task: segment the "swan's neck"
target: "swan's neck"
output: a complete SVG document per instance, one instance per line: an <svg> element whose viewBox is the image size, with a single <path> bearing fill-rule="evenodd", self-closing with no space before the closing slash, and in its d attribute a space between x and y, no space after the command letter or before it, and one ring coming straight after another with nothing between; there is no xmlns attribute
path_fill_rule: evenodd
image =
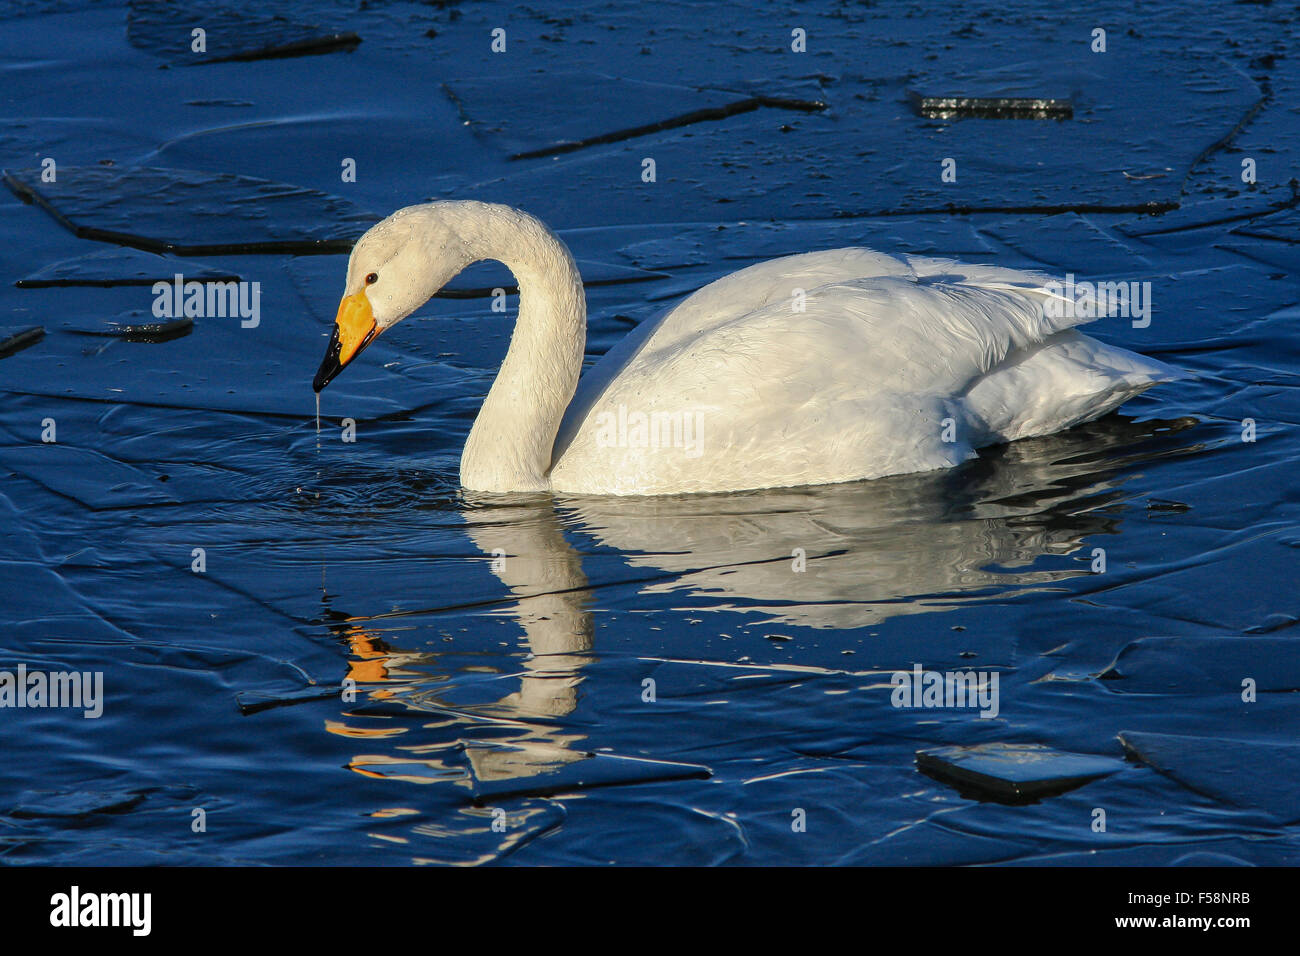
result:
<svg viewBox="0 0 1300 956"><path fill-rule="evenodd" d="M548 477L557 430L578 384L585 344L586 305L580 274L567 247L542 222L509 207L477 204L470 225L461 224L461 234L475 260L498 259L511 270L519 288L518 316L506 356L470 432L460 462L461 483L467 489L494 492L542 491L549 488Z"/></svg>

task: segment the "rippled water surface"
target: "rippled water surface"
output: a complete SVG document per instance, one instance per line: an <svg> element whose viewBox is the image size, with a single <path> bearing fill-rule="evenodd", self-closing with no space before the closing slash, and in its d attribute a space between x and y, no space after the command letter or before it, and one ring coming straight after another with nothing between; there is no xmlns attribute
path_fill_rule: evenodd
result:
<svg viewBox="0 0 1300 956"><path fill-rule="evenodd" d="M565 14L471 0L445 4L278 0L256 6L28 0L0 13L0 342L38 326L0 357L0 669L102 671L105 712L0 709L0 860L23 863L1296 863L1300 858L1297 582L1300 577L1300 272L1297 188L1300 16L1293 5L1124 5L1072 13L984 4L787 6L581 3ZM333 319L350 241L393 207L445 196L510 202L541 216L570 244L588 283L591 362L640 321L710 280L765 257L850 244L1152 284L1151 325L1105 319L1089 331L1192 372L1068 433L991 449L953 471L828 487L675 498L466 497L457 486L458 453L511 332L488 295L509 276L480 265L372 348L323 394L319 437L310 384ZM152 281L180 274L260 283L259 324L216 316L154 330ZM999 712L891 706L891 675L917 666L998 676ZM909 94L1069 99L1071 119L922 118ZM1043 791L1017 799L917 752L982 745L985 757L1041 760ZM1087 780L1071 779L1071 755L1093 758ZM192 28L206 29L207 54L190 51ZM794 28L807 31L807 53L789 50ZM493 28L506 29L506 53L491 52Z"/></svg>

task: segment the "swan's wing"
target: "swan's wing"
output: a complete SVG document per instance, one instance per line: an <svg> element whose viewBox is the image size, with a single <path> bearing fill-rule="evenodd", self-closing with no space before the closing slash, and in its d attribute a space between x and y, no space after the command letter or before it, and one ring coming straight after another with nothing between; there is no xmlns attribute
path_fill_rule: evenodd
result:
<svg viewBox="0 0 1300 956"><path fill-rule="evenodd" d="M974 435L961 431L966 421L962 397L972 384L1015 352L1073 323L1074 319L1049 319L1039 303L1022 291L923 281L909 274L843 281L811 289L799 308L784 291L762 308L705 325L697 334L663 341L653 334L634 346L630 356L606 358L620 363L614 376L600 379L600 393L591 396L558 443L552 479L558 489L616 493L680 486L686 473L697 472L705 487L719 489L846 480L953 466L972 454ZM637 414L690 425L699 440L695 459L680 459L651 447L611 447L601 430Z"/></svg>
<svg viewBox="0 0 1300 956"><path fill-rule="evenodd" d="M1076 311L1045 308L1053 297L1046 276L934 259L901 259L861 250L837 250L752 266L701 290L647 328L639 328L587 375L556 443L555 488L596 493L657 493L658 489L720 490L849 480L952 466L972 455L974 448L1017 432L1039 434L1094 417L1159 379L1159 371L1140 358L1068 331L1086 320ZM664 449L600 441L601 424L638 414L694 424L694 457L675 456ZM865 269L885 273L813 284L828 275ZM1028 373L1009 371L1038 354ZM1110 369L1088 369L1088 360L1110 362ZM1069 393L1068 407L1052 408L1057 396Z"/></svg>
<svg viewBox="0 0 1300 956"><path fill-rule="evenodd" d="M755 264L725 276L701 288L655 320L651 347L668 349L683 340L696 338L710 329L774 304L794 302L797 296L839 282L891 276L914 277L913 267L903 258L856 246L789 256Z"/></svg>
<svg viewBox="0 0 1300 956"><path fill-rule="evenodd" d="M630 361L645 348L666 349L707 334L712 329L780 301L793 301L795 290L808 292L839 281L885 276L915 276L913 266L907 259L859 247L849 247L794 255L760 262L722 277L696 291L676 305L639 324L583 376L559 430L556 443L557 456L568 445L578 425L590 411L594 402Z"/></svg>
<svg viewBox="0 0 1300 956"><path fill-rule="evenodd" d="M957 283L974 287L1018 290L1030 293L1046 294L1046 287L1054 280L1044 273L982 264L972 264L950 259L906 255L902 257L907 263L919 281Z"/></svg>
<svg viewBox="0 0 1300 956"><path fill-rule="evenodd" d="M798 305L786 294L759 309L710 323L693 336L665 341L654 335L647 339L626 371L638 370L628 384L644 382L644 374L661 375L681 386L698 377L700 389L734 383L762 391L762 382L772 379L801 381L815 392L849 390L855 394L907 394L960 395L978 379L1017 352L1085 320L1069 314L1056 316L1042 306L1049 293L1036 287L1013 287L1003 284L976 285L907 275L856 279L815 287ZM844 375L831 375L831 369L843 369Z"/></svg>
<svg viewBox="0 0 1300 956"><path fill-rule="evenodd" d="M965 395L964 407L971 430L979 444L1009 441L1049 434L1104 415L1153 385L1186 377L1182 370L1146 356L1106 344L1071 329L1057 331L1012 351L1003 361L974 380ZM1083 324L1106 312L1098 304L1095 290L1075 291L1073 301L1048 277L1041 274L990 266L965 264L951 260L908 256L908 261L921 283L957 281L982 288L1018 292L1044 307L1053 304L1070 307L1080 317L1067 323L1049 323L1049 329L1062 324Z"/></svg>

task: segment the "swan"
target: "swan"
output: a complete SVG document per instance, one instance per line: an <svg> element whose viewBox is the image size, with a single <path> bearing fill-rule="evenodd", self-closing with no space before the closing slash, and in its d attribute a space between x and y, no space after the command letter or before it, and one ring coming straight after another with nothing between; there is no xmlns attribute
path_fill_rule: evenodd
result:
<svg viewBox="0 0 1300 956"><path fill-rule="evenodd" d="M851 247L794 255L756 264L718 279L629 333L581 378L587 310L581 276L566 245L537 218L509 206L472 201L441 201L401 208L365 232L351 251L344 292L326 354L312 385L317 394L375 338L423 305L455 275L477 260L498 260L513 272L519 288L518 316L506 355L464 444L459 481L467 491L628 495L704 493L836 483L957 466L983 446L1050 434L1101 416L1154 384L1182 377L1179 369L1098 341L1072 329L1091 318L1088 309L1049 308L1062 298L1043 274Z"/></svg>

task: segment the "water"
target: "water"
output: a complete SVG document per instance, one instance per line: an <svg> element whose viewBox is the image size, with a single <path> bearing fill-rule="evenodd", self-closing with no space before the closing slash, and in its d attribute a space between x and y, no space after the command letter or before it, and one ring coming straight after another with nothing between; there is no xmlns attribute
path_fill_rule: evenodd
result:
<svg viewBox="0 0 1300 956"><path fill-rule="evenodd" d="M813 14L760 3L741 21L716 7L590 4L572 18L479 4L280 2L285 42L355 31L362 43L315 56L191 65L168 25L206 24L212 50L271 44L279 34L233 30L199 4L189 19L70 1L15 4L0 25L3 166L48 198L49 209L0 190L1 337L42 326L0 364L0 588L4 601L2 667L103 672L105 711L0 710L0 858L23 863L1036 863L1296 862L1297 607L1300 320L1295 195L1296 12L1274 5L1160 6L1093 54L1092 27L1129 21L1122 6L1076 15L948 3L933 11L829 6ZM633 501L537 496L479 500L458 489L458 453L510 333L488 296L509 279L483 266L375 344L323 394L313 435L310 389L343 284L346 244L366 223L403 204L450 195L520 204L562 231L588 279L591 361L640 321L701 284L762 257L848 244L1153 283L1153 322L1101 321L1094 333L1193 372L1069 433L995 449L953 471L831 487ZM1128 761L1093 781L1025 803L919 772L916 752L990 744ZM151 283L180 273L260 283L260 321L202 316L177 337L120 332L157 319ZM915 666L998 675L999 712L891 707L892 674ZM1072 119L924 119L907 104L911 90L925 96L1070 100ZM729 109L752 96L823 102L826 110ZM664 122L702 108L721 118L675 126ZM507 53L490 53L490 29L506 23ZM788 52L792 28L807 30L808 53ZM956 158L957 182L940 180L942 158Z"/></svg>

